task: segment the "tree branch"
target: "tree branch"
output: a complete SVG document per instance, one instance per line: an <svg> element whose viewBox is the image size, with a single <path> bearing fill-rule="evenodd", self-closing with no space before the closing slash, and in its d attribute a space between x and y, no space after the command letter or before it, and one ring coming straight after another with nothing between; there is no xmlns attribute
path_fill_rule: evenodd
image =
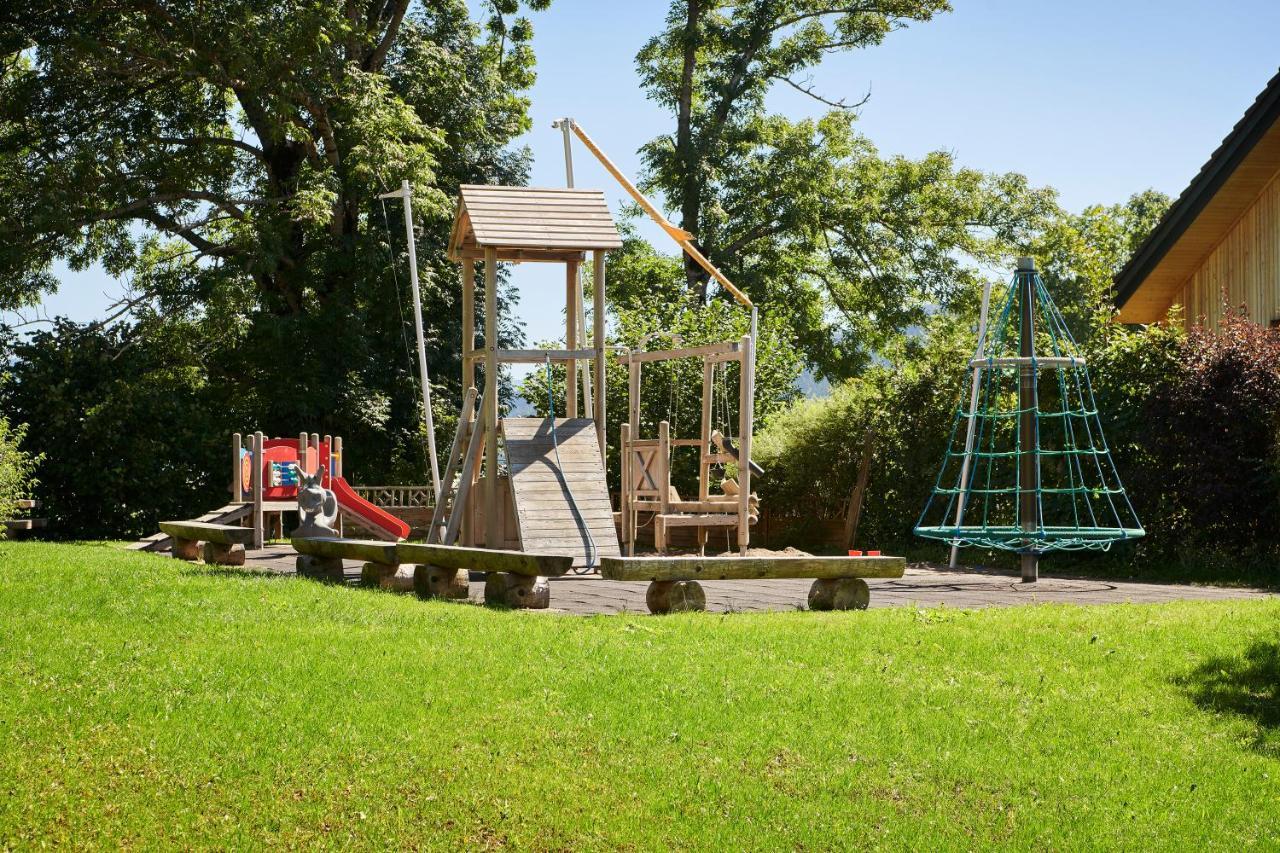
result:
<svg viewBox="0 0 1280 853"><path fill-rule="evenodd" d="M377 71L381 69L388 53L398 35L398 31L409 6L409 0L395 0L394 6L391 7L391 17L381 39L372 54L368 57L363 65L365 71Z"/></svg>
<svg viewBox="0 0 1280 853"><path fill-rule="evenodd" d="M869 100L871 96L870 88L860 100L854 103L849 103L844 100L831 100L818 94L811 85L798 83L785 75L770 74L769 78L783 82L807 96L823 104L836 109L848 111L855 111L865 105Z"/></svg>
<svg viewBox="0 0 1280 853"><path fill-rule="evenodd" d="M233 147L248 152L260 160L266 161L266 154L262 149L235 138L215 136L198 136L196 137L157 137L156 141L163 144L184 145L188 146L217 145Z"/></svg>

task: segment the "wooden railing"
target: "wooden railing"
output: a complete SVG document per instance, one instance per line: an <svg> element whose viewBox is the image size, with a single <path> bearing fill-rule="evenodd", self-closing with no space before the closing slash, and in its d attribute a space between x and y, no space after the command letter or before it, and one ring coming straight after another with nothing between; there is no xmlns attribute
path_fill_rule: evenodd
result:
<svg viewBox="0 0 1280 853"><path fill-rule="evenodd" d="M434 505L434 495L432 487L427 485L364 485L352 487L358 495L376 506L389 509L408 508L431 509Z"/></svg>

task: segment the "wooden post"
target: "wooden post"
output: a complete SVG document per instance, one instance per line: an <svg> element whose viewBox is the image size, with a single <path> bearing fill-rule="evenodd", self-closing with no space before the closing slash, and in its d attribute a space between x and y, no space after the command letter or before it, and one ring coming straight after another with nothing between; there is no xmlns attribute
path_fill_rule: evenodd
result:
<svg viewBox="0 0 1280 853"><path fill-rule="evenodd" d="M874 446L875 438L875 428L869 424L864 435L862 454L846 517L844 532L845 549L853 549L861 514Z"/></svg>
<svg viewBox="0 0 1280 853"><path fill-rule="evenodd" d="M343 477L343 442L341 436L335 436L333 445L330 452L336 456L336 463L334 467L334 472L336 477Z"/></svg>
<svg viewBox="0 0 1280 853"><path fill-rule="evenodd" d="M754 395L754 342L751 335L743 336L741 349L740 390L740 427L738 473L739 489L739 505L738 544L740 552L745 556L749 547L750 531L749 519L750 513L752 440Z"/></svg>
<svg viewBox="0 0 1280 853"><path fill-rule="evenodd" d="M578 348L579 335L578 328L578 262L571 261L566 263L566 349L573 350ZM577 373L578 361L571 359L565 363L566 377L566 394L565 417L578 418L578 378Z"/></svg>
<svg viewBox="0 0 1280 853"><path fill-rule="evenodd" d="M657 453L654 466L657 472L656 480L659 491L659 513L654 517L653 524L655 547L659 554L665 554L667 541L665 517L669 512L670 494L670 436L669 423L665 419L659 423Z"/></svg>
<svg viewBox="0 0 1280 853"><path fill-rule="evenodd" d="M326 476L332 477L332 463L333 443L331 434L327 434L322 437L322 442L328 450L329 460L325 470ZM318 455L317 459L320 459L319 453Z"/></svg>
<svg viewBox="0 0 1280 853"><path fill-rule="evenodd" d="M242 452L242 438L240 433L233 433L231 438L232 456L232 502L239 503L243 501L244 490L243 486L241 456Z"/></svg>
<svg viewBox="0 0 1280 853"><path fill-rule="evenodd" d="M298 441L298 463L300 471L310 474L314 471L311 466L308 434L300 431Z"/></svg>
<svg viewBox="0 0 1280 853"><path fill-rule="evenodd" d="M699 501L709 501L709 478L711 446L713 391L715 362L704 355L703 366L702 401L699 458ZM700 529L700 541L704 538Z"/></svg>
<svg viewBox="0 0 1280 853"><path fill-rule="evenodd" d="M1030 536L1036 535L1039 527L1038 498L1038 437L1036 433L1037 418L1034 409L1037 404L1037 372L1034 365L1026 363L1020 367L1019 400L1020 417L1018 434L1020 447L1019 468L1019 520L1021 529ZM1017 269L1018 286L1022 289L1020 348L1020 357L1028 359L1034 357L1034 338L1035 264L1032 258L1019 258ZM1032 552L1024 552L1021 556L1021 576L1024 583L1038 580L1038 555Z"/></svg>
<svg viewBox="0 0 1280 853"><path fill-rule="evenodd" d="M264 435L260 430L253 434L253 446L252 450L253 462L252 476L253 526L253 542L254 550L262 550L264 542L263 483L264 451Z"/></svg>
<svg viewBox="0 0 1280 853"><path fill-rule="evenodd" d="M620 494L619 503L621 519L621 542L627 549L627 554L631 555L634 551L631 522L630 495L632 485L630 471L631 458L630 441L630 425L624 422L620 428Z"/></svg>
<svg viewBox="0 0 1280 853"><path fill-rule="evenodd" d="M487 429L485 436L485 485L484 494L486 547L498 549L501 545L501 529L498 514L497 474L498 462L497 430L498 416L498 371L496 357L498 327L496 294L497 286L497 263L496 248L485 248L485 379L486 391L493 390L483 398L488 407L483 421Z"/></svg>
<svg viewBox="0 0 1280 853"><path fill-rule="evenodd" d="M641 403L640 399L641 377L642 363L633 360L629 353L627 358L628 374L628 403L629 407L628 422L631 427L632 437L636 439L640 437L639 432Z"/></svg>
<svg viewBox="0 0 1280 853"><path fill-rule="evenodd" d="M593 291L594 303L593 316L595 360L594 365L595 378L593 392L597 435L603 462L607 469L606 437L605 433L606 419L605 349L605 295L606 289L605 254L604 250L594 250L593 255Z"/></svg>
<svg viewBox="0 0 1280 853"><path fill-rule="evenodd" d="M464 390L475 386L475 371L473 355L475 343L474 314L475 316L474 303L475 283L474 276L474 262L465 258L461 264L462 307L462 386Z"/></svg>

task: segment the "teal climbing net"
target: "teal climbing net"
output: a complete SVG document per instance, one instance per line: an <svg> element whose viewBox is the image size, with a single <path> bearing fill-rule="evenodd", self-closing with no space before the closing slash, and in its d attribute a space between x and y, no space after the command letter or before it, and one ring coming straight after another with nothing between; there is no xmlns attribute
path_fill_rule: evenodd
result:
<svg viewBox="0 0 1280 853"><path fill-rule="evenodd" d="M1062 316L1029 258L1020 262L1004 302L989 325L979 330L978 346L970 365L970 380L958 405L947 449L935 486L915 528L915 534L959 546L975 546L1035 554L1058 550L1108 549L1113 542L1141 537L1145 533L1126 494L1103 433L1086 363Z"/></svg>

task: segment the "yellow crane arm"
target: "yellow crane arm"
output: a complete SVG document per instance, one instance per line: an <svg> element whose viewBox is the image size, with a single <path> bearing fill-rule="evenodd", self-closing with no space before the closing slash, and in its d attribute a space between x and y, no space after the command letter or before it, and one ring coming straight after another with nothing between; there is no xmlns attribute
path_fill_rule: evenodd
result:
<svg viewBox="0 0 1280 853"><path fill-rule="evenodd" d="M581 127L571 119L564 119L579 139L613 177L654 221L661 228L716 281L735 297L743 307L752 308L753 302L740 290L709 260L692 243L693 235L669 222L663 215L634 185L601 150Z"/></svg>

